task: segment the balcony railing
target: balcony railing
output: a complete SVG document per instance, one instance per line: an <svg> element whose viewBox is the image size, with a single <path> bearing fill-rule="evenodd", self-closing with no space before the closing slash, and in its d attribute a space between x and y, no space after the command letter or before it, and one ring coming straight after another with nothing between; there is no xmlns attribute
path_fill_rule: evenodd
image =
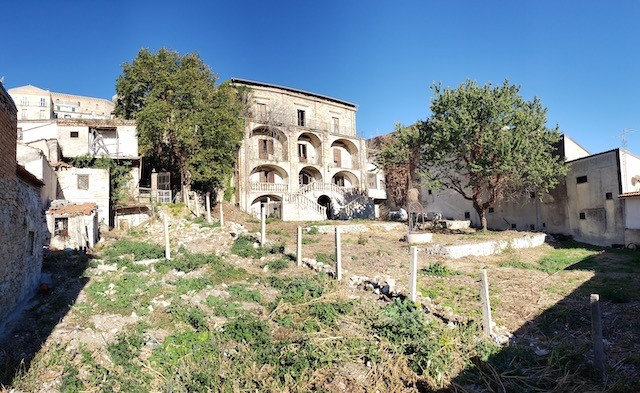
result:
<svg viewBox="0 0 640 393"><path fill-rule="evenodd" d="M330 131L331 133L335 134L351 136L355 136L356 132L352 127L343 125L336 127L329 121L321 121L310 119L305 119L304 124L300 125L296 116L275 116L268 113L264 115L258 114L251 117L250 120L260 123L276 126L293 126L306 128L314 130Z"/></svg>
<svg viewBox="0 0 640 393"><path fill-rule="evenodd" d="M256 182L250 182L250 188L252 192L265 192L284 193L288 193L289 189L288 184L280 183Z"/></svg>

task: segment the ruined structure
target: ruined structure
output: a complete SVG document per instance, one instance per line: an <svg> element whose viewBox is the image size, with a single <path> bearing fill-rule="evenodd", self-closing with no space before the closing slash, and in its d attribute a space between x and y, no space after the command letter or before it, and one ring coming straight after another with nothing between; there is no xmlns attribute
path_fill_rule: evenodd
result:
<svg viewBox="0 0 640 393"><path fill-rule="evenodd" d="M16 163L17 108L4 88L0 83L0 254L2 258L0 265L0 322L22 301L34 293L39 281L42 262L42 251L44 220L40 200L40 187L44 184L22 167Z"/></svg>
<svg viewBox="0 0 640 393"><path fill-rule="evenodd" d="M286 87L239 79L232 79L233 85L249 87L250 91L250 114L246 120L245 135L240 151L235 181L237 202L242 209L258 216L262 205L266 206L268 215L286 220L319 220L336 217L346 218L373 217L374 213L373 201L369 196L368 189L366 141L356 135L356 105L342 100Z"/></svg>

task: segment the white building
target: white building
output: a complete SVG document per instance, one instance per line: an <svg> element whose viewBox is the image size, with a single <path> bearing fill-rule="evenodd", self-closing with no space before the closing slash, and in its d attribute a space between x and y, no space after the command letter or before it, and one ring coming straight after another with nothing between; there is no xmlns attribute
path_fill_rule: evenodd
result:
<svg viewBox="0 0 640 393"><path fill-rule="evenodd" d="M18 120L41 120L59 118L106 119L113 119L113 112L116 105L110 100L99 98L53 92L30 85L26 85L9 89L8 92L12 97L18 109Z"/></svg>

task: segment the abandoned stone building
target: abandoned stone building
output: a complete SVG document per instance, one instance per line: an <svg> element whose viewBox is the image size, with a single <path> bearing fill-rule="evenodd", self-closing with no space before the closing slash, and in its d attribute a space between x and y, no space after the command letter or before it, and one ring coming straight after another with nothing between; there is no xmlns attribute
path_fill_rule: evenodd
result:
<svg viewBox="0 0 640 393"><path fill-rule="evenodd" d="M0 254L2 258L0 265L0 322L5 318L19 303L33 294L39 282L41 269L44 220L40 198L40 187L44 184L16 162L17 107L0 82Z"/></svg>
<svg viewBox="0 0 640 393"><path fill-rule="evenodd" d="M370 196L369 185L377 187L376 182L369 182L367 167L367 148L365 140L356 135L356 105L345 101L292 88L240 79L231 79L235 86L244 86L250 89L250 113L245 123L245 136L240 149L235 179L236 201L242 209L256 216L260 213L261 206L265 206L268 215L286 220L321 220L331 217L353 218L358 217L374 217L374 200ZM383 199L379 191L376 195L378 201Z"/></svg>

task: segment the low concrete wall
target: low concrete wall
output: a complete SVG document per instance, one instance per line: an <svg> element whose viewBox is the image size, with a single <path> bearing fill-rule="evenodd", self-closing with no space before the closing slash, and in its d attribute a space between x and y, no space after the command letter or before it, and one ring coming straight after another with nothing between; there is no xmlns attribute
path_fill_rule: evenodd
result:
<svg viewBox="0 0 640 393"><path fill-rule="evenodd" d="M508 248L519 249L536 247L544 243L546 236L543 232L538 234L527 234L522 237L509 240L510 241L494 241L472 244L468 244L448 246L434 246L425 248L424 252L429 255L443 256L456 259L468 256L485 256L497 254Z"/></svg>
<svg viewBox="0 0 640 393"><path fill-rule="evenodd" d="M315 226L319 233L334 233L336 225L340 227L342 233L360 233L378 229L386 231L399 230L407 230L407 225L403 223L371 223L361 224L328 225L321 225ZM309 231L312 227L307 227L304 231Z"/></svg>

